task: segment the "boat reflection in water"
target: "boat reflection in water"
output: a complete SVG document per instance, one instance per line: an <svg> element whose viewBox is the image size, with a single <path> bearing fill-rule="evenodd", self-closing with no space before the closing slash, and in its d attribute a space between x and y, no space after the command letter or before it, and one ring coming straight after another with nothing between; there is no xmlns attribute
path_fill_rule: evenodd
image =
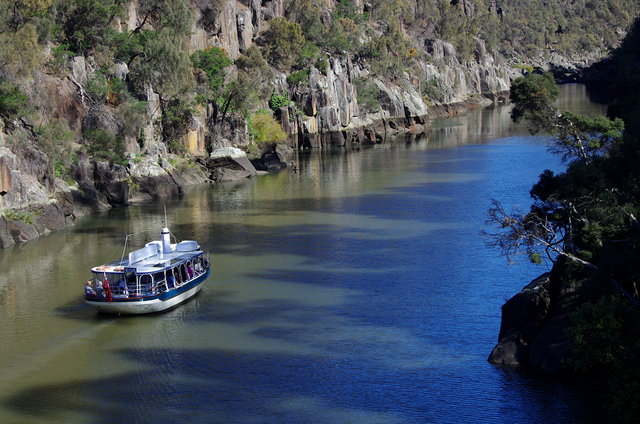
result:
<svg viewBox="0 0 640 424"><path fill-rule="evenodd" d="M170 231L166 227L162 229L161 240L148 242L144 248L129 253L128 258L115 261L92 268L93 278L85 283L85 302L94 307L100 312L114 314L142 314L164 311L185 301L196 294L210 274L210 262L208 253L202 250L196 241L187 240L174 244L170 244Z"/></svg>

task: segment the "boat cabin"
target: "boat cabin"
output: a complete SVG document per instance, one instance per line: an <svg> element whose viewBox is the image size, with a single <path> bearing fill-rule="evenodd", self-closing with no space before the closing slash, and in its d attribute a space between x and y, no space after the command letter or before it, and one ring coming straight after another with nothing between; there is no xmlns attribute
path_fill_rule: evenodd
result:
<svg viewBox="0 0 640 424"><path fill-rule="evenodd" d="M190 283L209 271L210 265L208 253L201 250L197 242L188 240L172 245L168 249L164 249L161 241L153 241L146 244L144 248L131 252L126 259L111 262L91 269L93 274L92 283L95 294L88 292L86 298L94 301L98 300L136 299L143 300L181 287Z"/></svg>

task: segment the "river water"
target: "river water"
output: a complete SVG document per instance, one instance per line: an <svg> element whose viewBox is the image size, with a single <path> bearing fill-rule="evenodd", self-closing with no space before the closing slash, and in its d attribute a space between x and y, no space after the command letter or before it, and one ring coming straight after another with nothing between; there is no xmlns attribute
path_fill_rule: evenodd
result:
<svg viewBox="0 0 640 424"><path fill-rule="evenodd" d="M460 117L435 120L426 138L404 140L354 151L299 154L299 172L286 172L239 183L204 186L190 191L184 198L138 205L79 220L74 227L0 252L0 423L496 423L564 423L588 421L593 406L576 381L490 365L485 360L497 341L502 303L547 268L518 261L510 265L480 237L492 197L511 207L528 208L528 191L544 168L560 169L559 161L545 150L546 138L529 136L525 128L511 124L507 107L472 111ZM120 257L126 233L133 248L158 237L166 204L171 231L180 239L195 239L212 254L213 273L199 295L181 307L160 315L133 317L98 316L82 303L82 286L90 267ZM583 86L563 86L561 106L578 112L603 111L586 100Z"/></svg>

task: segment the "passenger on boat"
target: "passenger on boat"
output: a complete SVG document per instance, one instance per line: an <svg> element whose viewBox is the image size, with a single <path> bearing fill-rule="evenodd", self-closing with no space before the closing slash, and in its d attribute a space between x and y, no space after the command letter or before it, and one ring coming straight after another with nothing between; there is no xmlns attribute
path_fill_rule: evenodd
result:
<svg viewBox="0 0 640 424"><path fill-rule="evenodd" d="M126 283L124 279L120 279L116 286L118 289L118 294L124 296L128 296L128 289Z"/></svg>
<svg viewBox="0 0 640 424"><path fill-rule="evenodd" d="M88 297L97 297L96 292L92 286L92 284L91 280L87 280L85 284L85 295Z"/></svg>
<svg viewBox="0 0 640 424"><path fill-rule="evenodd" d="M105 298L105 289L104 289L102 281L98 280L95 288L96 294L98 298L103 299Z"/></svg>
<svg viewBox="0 0 640 424"><path fill-rule="evenodd" d="M187 271L189 279L193 278L194 274L193 270L190 264L188 264L187 267Z"/></svg>
<svg viewBox="0 0 640 424"><path fill-rule="evenodd" d="M167 280L169 290L175 287L175 279L173 275L173 273L169 273Z"/></svg>

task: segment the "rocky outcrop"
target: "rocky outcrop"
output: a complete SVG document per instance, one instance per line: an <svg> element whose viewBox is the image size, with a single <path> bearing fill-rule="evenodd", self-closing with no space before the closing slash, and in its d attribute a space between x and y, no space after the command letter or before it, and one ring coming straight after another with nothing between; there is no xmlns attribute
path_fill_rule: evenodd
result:
<svg viewBox="0 0 640 424"><path fill-rule="evenodd" d="M6 248L16 243L12 236L9 229L9 220L0 214L0 248Z"/></svg>
<svg viewBox="0 0 640 424"><path fill-rule="evenodd" d="M257 175L257 171L253 164L248 159L245 153L241 149L230 147L215 149L207 161L207 166L210 170L211 174L210 179L217 182L223 182L234 181L249 178Z"/></svg>
<svg viewBox="0 0 640 424"><path fill-rule="evenodd" d="M527 362L530 350L530 344L539 332L548 316L551 302L550 291L550 274L546 273L532 281L520 292L507 301L502 308L502 318L499 336L499 342L490 355L489 362L496 364L514 366L520 365Z"/></svg>
<svg viewBox="0 0 640 424"><path fill-rule="evenodd" d="M8 166L4 157L0 157L0 196L6 195L12 187L11 182L11 175Z"/></svg>
<svg viewBox="0 0 640 424"><path fill-rule="evenodd" d="M603 288L608 286L593 276L586 278L574 275L568 278L566 264L561 261L555 265L551 273L546 273L534 280L504 304L502 308L502 318L498 343L489 356L488 361L497 365L511 366L530 365L552 374L565 370L565 360L570 353L571 345L566 335L566 330L570 323L570 315L580 306L588 302L594 302L600 297L608 293Z"/></svg>
<svg viewBox="0 0 640 424"><path fill-rule="evenodd" d="M74 192L74 202L81 209L89 208L95 211L103 211L110 208L107 198L97 189L94 178L95 172L95 164L85 155L80 155L75 171L74 177L78 184L79 190Z"/></svg>
<svg viewBox="0 0 640 424"><path fill-rule="evenodd" d="M172 176L167 170L152 159L146 159L141 162L133 165L130 171L132 180L140 186L142 192L145 192L153 198L161 198L183 195L183 186L176 181L177 177ZM171 166L167 163L164 164L167 168Z"/></svg>
<svg viewBox="0 0 640 424"><path fill-rule="evenodd" d="M108 203L112 205L127 205L129 196L129 175L125 166L116 164L110 164L107 162L95 162L94 179L96 189L104 195Z"/></svg>

